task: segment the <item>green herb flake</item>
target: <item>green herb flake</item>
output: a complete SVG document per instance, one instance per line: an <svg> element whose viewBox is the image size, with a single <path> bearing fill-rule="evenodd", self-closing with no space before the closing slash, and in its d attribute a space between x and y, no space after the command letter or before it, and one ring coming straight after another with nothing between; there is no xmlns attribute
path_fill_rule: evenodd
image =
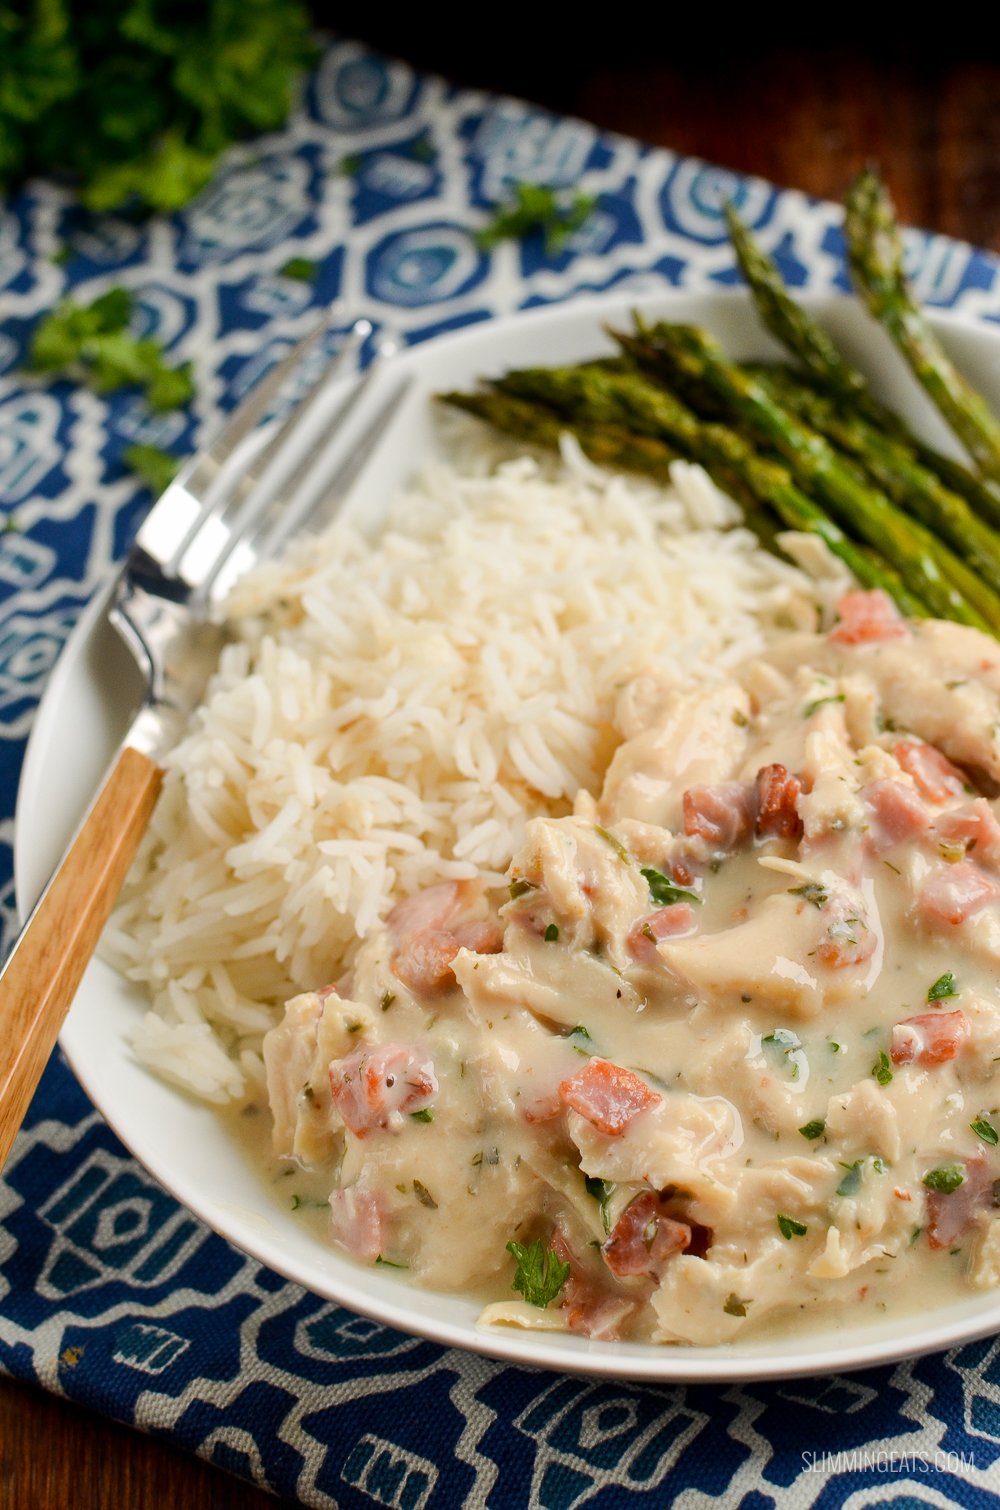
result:
<svg viewBox="0 0 1000 1510"><path fill-rule="evenodd" d="M382 1012L387 1012L392 1006L396 1000L396 994L390 990L386 990L383 994L380 1000L380 1008Z"/></svg>
<svg viewBox="0 0 1000 1510"><path fill-rule="evenodd" d="M551 923L545 928L544 939L545 942L554 942L558 940L559 936L559 928L555 923Z"/></svg>
<svg viewBox="0 0 1000 1510"><path fill-rule="evenodd" d="M801 886L789 889L788 894L801 897L819 909L823 908L829 900L829 892L818 882L809 882Z"/></svg>
<svg viewBox="0 0 1000 1510"><path fill-rule="evenodd" d="M980 1115L970 1125L971 1129L981 1141L989 1146L994 1147L1000 1142L1000 1134L985 1115Z"/></svg>
<svg viewBox="0 0 1000 1510"><path fill-rule="evenodd" d="M586 1190L589 1195L598 1202L600 1208L603 1227L606 1235L611 1232L610 1213L608 1204L615 1189L614 1182L595 1177L584 1175L584 1181Z"/></svg>
<svg viewBox="0 0 1000 1510"><path fill-rule="evenodd" d="M825 1131L825 1119L815 1119L798 1128L798 1132L809 1141L813 1141L822 1136Z"/></svg>
<svg viewBox="0 0 1000 1510"><path fill-rule="evenodd" d="M681 901L700 904L703 899L691 890L676 886L668 877L658 870L645 866L640 872L647 882L651 898L658 906L669 906Z"/></svg>
<svg viewBox="0 0 1000 1510"><path fill-rule="evenodd" d="M508 888L510 900L514 901L519 899L532 891L537 889L534 885L523 878L517 877L510 883Z"/></svg>
<svg viewBox="0 0 1000 1510"><path fill-rule="evenodd" d="M956 1163L937 1167L926 1174L923 1179L923 1183L928 1189L941 1194L948 1194L953 1192L964 1183L965 1177L964 1171Z"/></svg>
<svg viewBox="0 0 1000 1510"><path fill-rule="evenodd" d="M407 1270L410 1266L404 1263L396 1262L386 1258L381 1254L376 1257L374 1262L376 1267L385 1267L396 1270Z"/></svg>
<svg viewBox="0 0 1000 1510"><path fill-rule="evenodd" d="M803 718L809 719L819 708L831 704L843 704L845 701L845 694L839 694L821 697L807 703L803 711Z"/></svg>
<svg viewBox="0 0 1000 1510"><path fill-rule="evenodd" d="M570 1276L571 1268L569 1264L560 1260L553 1250L544 1248L540 1240L536 1239L528 1247L511 1240L506 1245L506 1249L514 1258L516 1266L511 1288L521 1294L528 1303L544 1309L554 1300Z"/></svg>
<svg viewBox="0 0 1000 1510"><path fill-rule="evenodd" d="M601 839L605 841L614 851L623 864L629 865L632 863L629 853L615 835L605 828L599 825L595 825L595 831Z"/></svg>
<svg viewBox="0 0 1000 1510"><path fill-rule="evenodd" d="M736 1317L745 1317L747 1313L747 1308L753 1301L749 1298L740 1298L734 1292L729 1295L723 1305L723 1309L726 1314Z"/></svg>
<svg viewBox="0 0 1000 1510"><path fill-rule="evenodd" d="M293 257L280 268L280 276L298 281L310 283L314 282L318 274L319 266L316 262L302 257Z"/></svg>
<svg viewBox="0 0 1000 1510"><path fill-rule="evenodd" d="M412 1188L415 1195L420 1204L425 1207L432 1210L438 1209L438 1204L432 1196L425 1185L419 1179L413 1179L412 1184Z"/></svg>
<svg viewBox="0 0 1000 1510"><path fill-rule="evenodd" d="M841 1167L847 1171L837 1188L836 1194L841 1197L850 1197L857 1193L861 1185L864 1159L859 1159L850 1164L841 1163Z"/></svg>
<svg viewBox="0 0 1000 1510"><path fill-rule="evenodd" d="M783 1214L777 1214L776 1219L777 1225L782 1237L786 1240L790 1240L794 1237L801 1237L807 1234L808 1228L806 1224Z"/></svg>
<svg viewBox="0 0 1000 1510"><path fill-rule="evenodd" d="M939 977L929 989L927 995L927 1001L932 1002L949 999L957 995L958 990L954 974L950 972L946 972Z"/></svg>
<svg viewBox="0 0 1000 1510"><path fill-rule="evenodd" d="M892 1081L893 1075L888 1054L884 1050L879 1053L878 1059L872 1067L871 1073L879 1085L886 1086Z"/></svg>
<svg viewBox="0 0 1000 1510"><path fill-rule="evenodd" d="M412 1120L416 1122L428 1124L433 1122L433 1111L429 1108L423 1108L409 1114Z"/></svg>

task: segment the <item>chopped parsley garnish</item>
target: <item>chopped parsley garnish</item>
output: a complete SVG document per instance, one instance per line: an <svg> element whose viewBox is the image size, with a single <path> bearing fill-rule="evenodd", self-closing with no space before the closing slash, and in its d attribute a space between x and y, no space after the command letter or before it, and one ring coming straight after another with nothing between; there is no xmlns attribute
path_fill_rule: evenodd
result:
<svg viewBox="0 0 1000 1510"><path fill-rule="evenodd" d="M555 923L551 923L545 928L544 941L549 942L557 941L559 937L559 928Z"/></svg>
<svg viewBox="0 0 1000 1510"><path fill-rule="evenodd" d="M320 1209L327 1206L328 1202L321 1200L304 1197L297 1194L293 1194L290 1199L290 1206L293 1211L306 1208Z"/></svg>
<svg viewBox="0 0 1000 1510"><path fill-rule="evenodd" d="M380 1007L382 1012L388 1011L394 1003L396 999L395 993L387 989L383 994L380 1000Z"/></svg>
<svg viewBox="0 0 1000 1510"><path fill-rule="evenodd" d="M585 1176L584 1181L587 1193L599 1203L605 1235L610 1232L610 1213L608 1207L608 1203L615 1188L615 1183L597 1177Z"/></svg>
<svg viewBox="0 0 1000 1510"><path fill-rule="evenodd" d="M829 893L822 885L816 882L810 882L798 887L788 889L788 894L802 897L816 907L821 910L829 899Z"/></svg>
<svg viewBox="0 0 1000 1510"><path fill-rule="evenodd" d="M995 1127L984 1115L980 1115L970 1125L971 1129L985 1144L996 1147L1000 1140L1000 1135Z"/></svg>
<svg viewBox="0 0 1000 1510"><path fill-rule="evenodd" d="M865 1160L860 1158L849 1165L841 1162L841 1167L848 1171L837 1187L836 1194L842 1197L848 1197L856 1194L861 1185L862 1177L862 1170Z"/></svg>
<svg viewBox="0 0 1000 1510"><path fill-rule="evenodd" d="M654 868L644 867L640 873L648 883L651 899L660 906L669 906L681 901L685 901L700 904L702 899L691 890L676 886L667 876Z"/></svg>
<svg viewBox="0 0 1000 1510"><path fill-rule="evenodd" d="M779 1050L783 1056L785 1066L792 1081L798 1080L802 1069L808 1062L801 1046L801 1041L796 1034L787 1029L779 1028L762 1037L761 1044Z"/></svg>
<svg viewBox="0 0 1000 1510"><path fill-rule="evenodd" d="M318 263L302 257L294 257L283 265L279 272L281 276L298 281L314 283L318 273Z"/></svg>
<svg viewBox="0 0 1000 1510"><path fill-rule="evenodd" d="M433 1111L429 1108L424 1108L410 1113L411 1119L417 1122L426 1123L431 1123L433 1120Z"/></svg>
<svg viewBox="0 0 1000 1510"><path fill-rule="evenodd" d="M374 1262L376 1266L400 1270L405 1270L409 1268L407 1264L396 1262L386 1258L380 1254L376 1258Z"/></svg>
<svg viewBox="0 0 1000 1510"><path fill-rule="evenodd" d="M820 708L829 704L843 704L845 701L845 694L841 694L825 696L809 702L805 707L803 711L803 718L809 718Z"/></svg>
<svg viewBox="0 0 1000 1510"><path fill-rule="evenodd" d="M723 1309L726 1314L736 1317L745 1317L747 1313L747 1306L753 1302L750 1298L740 1298L734 1292L729 1295L723 1305Z"/></svg>
<svg viewBox="0 0 1000 1510"><path fill-rule="evenodd" d="M584 1025L578 1024L568 1036L573 1048L579 1053L589 1058L595 1053L592 1036Z"/></svg>
<svg viewBox="0 0 1000 1510"><path fill-rule="evenodd" d="M786 1240L790 1240L794 1237L801 1237L806 1235L808 1229L806 1224L786 1215L778 1214L776 1218L777 1225L782 1236Z"/></svg>
<svg viewBox="0 0 1000 1510"><path fill-rule="evenodd" d="M887 1085L893 1080L893 1075L888 1054L884 1050L879 1052L879 1058L872 1067L871 1073L878 1083L883 1086Z"/></svg>
<svg viewBox="0 0 1000 1510"><path fill-rule="evenodd" d="M936 982L929 988L926 1001L931 1002L948 999L957 995L958 991L954 974L949 971L940 976Z"/></svg>
<svg viewBox="0 0 1000 1510"><path fill-rule="evenodd" d="M541 1241L536 1239L527 1247L512 1240L506 1244L506 1249L515 1259L516 1268L511 1287L522 1295L528 1303L543 1309L549 1305L563 1287L570 1275L570 1265L560 1260L553 1250L545 1249Z"/></svg>
<svg viewBox="0 0 1000 1510"><path fill-rule="evenodd" d="M533 884L522 878L517 878L510 883L508 890L510 898L513 902L533 890L537 889Z"/></svg>
<svg viewBox="0 0 1000 1510"><path fill-rule="evenodd" d="M429 1209L437 1209L438 1204L432 1196L425 1185L417 1179L412 1180L413 1191L420 1204Z"/></svg>
<svg viewBox="0 0 1000 1510"><path fill-rule="evenodd" d="M512 184L513 200L497 207L492 218L476 235L477 246L488 252L503 240L520 240L535 230L543 233L546 256L551 256L559 252L569 236L583 225L597 203L594 195L577 194L568 202L551 187L525 182Z"/></svg>
<svg viewBox="0 0 1000 1510"><path fill-rule="evenodd" d="M617 838L607 829L599 825L595 825L595 832L614 850L618 857L624 864L631 865L631 857L627 850Z"/></svg>
<svg viewBox="0 0 1000 1510"><path fill-rule="evenodd" d="M815 1119L798 1128L799 1133L808 1140L812 1141L817 1139L822 1136L825 1130L825 1119Z"/></svg>
<svg viewBox="0 0 1000 1510"><path fill-rule="evenodd" d="M923 1184L932 1191L943 1194L951 1193L964 1183L965 1175L962 1169L956 1163L937 1167L926 1174L923 1179Z"/></svg>
<svg viewBox="0 0 1000 1510"><path fill-rule="evenodd" d="M125 387L141 387L152 409L166 411L182 407L192 399L194 388L191 366L170 367L164 362L162 344L154 338L135 338L126 330L135 307L132 293L123 287L112 287L86 307L67 299L40 320L31 337L30 362L35 372L85 381L99 393L109 393Z"/></svg>
<svg viewBox="0 0 1000 1510"><path fill-rule="evenodd" d="M126 467L135 475L157 496L164 493L178 471L178 463L175 457L160 447L146 443L137 443L124 449L122 459Z"/></svg>

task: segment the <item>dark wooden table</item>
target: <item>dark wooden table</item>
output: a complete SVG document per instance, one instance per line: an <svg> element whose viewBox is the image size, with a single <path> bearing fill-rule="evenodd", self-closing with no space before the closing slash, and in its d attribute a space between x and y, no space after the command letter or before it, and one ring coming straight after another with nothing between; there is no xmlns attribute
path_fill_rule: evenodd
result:
<svg viewBox="0 0 1000 1510"><path fill-rule="evenodd" d="M689 26L687 35L644 36L639 43L596 38L589 54L584 40L492 38L471 57L465 28L428 32L425 15L414 26L345 17L341 5L334 19L339 28L461 82L516 93L612 129L824 196L840 197L851 175L869 158L880 162L905 219L1000 250L1000 60L978 48L966 58L938 37L924 47L891 40L864 51L816 44L781 45L731 38L724 47ZM164 1445L33 1390L0 1381L0 1504L23 1510L144 1510L148 1506L183 1506L185 1510L252 1510L273 1500Z"/></svg>

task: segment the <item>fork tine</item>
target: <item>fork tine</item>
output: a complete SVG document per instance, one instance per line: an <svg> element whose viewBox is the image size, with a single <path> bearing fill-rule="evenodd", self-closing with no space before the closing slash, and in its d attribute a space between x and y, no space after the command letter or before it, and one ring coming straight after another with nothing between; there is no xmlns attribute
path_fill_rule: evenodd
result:
<svg viewBox="0 0 1000 1510"><path fill-rule="evenodd" d="M369 321L360 318L354 324L333 359L322 367L311 380L304 396L277 427L270 439L252 456L244 458L238 470L215 480L222 485L205 489L200 507L174 548L164 569L169 576L179 574L183 560L194 540L210 520L229 511L249 493L273 459L283 451L293 432L311 411L331 378L352 360L372 329ZM282 370L282 381L273 381L270 375L264 381L269 390L263 401L251 404L258 420L264 415L270 401L284 385L284 381L312 348L318 335L322 335L330 326L327 321L282 360L277 370ZM240 410L234 418L239 420L239 440L244 439L254 428ZM230 440L226 447L226 459L233 455L233 446ZM227 427L220 439L226 438Z"/></svg>

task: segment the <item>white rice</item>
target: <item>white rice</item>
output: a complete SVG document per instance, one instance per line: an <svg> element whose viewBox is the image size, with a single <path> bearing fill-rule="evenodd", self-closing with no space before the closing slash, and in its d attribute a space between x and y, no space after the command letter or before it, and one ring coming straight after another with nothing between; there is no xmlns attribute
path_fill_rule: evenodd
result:
<svg viewBox="0 0 1000 1510"><path fill-rule="evenodd" d="M338 978L358 941L384 918L397 898L445 878L482 874L498 885L530 815L567 813L579 788L597 791L616 740L611 720L619 688L652 662L688 678L717 679L782 622L814 626L819 590L805 575L760 550L732 505L697 467L676 463L671 490L596 469L568 442L561 465L523 457L497 465L434 466L396 503L376 545L344 521L241 582L229 605L233 638L190 729L172 756L150 833L104 938L103 953L151 994L152 1005L135 1038L140 1059L210 1101L247 1095L260 1075L260 1040L288 996Z"/></svg>

